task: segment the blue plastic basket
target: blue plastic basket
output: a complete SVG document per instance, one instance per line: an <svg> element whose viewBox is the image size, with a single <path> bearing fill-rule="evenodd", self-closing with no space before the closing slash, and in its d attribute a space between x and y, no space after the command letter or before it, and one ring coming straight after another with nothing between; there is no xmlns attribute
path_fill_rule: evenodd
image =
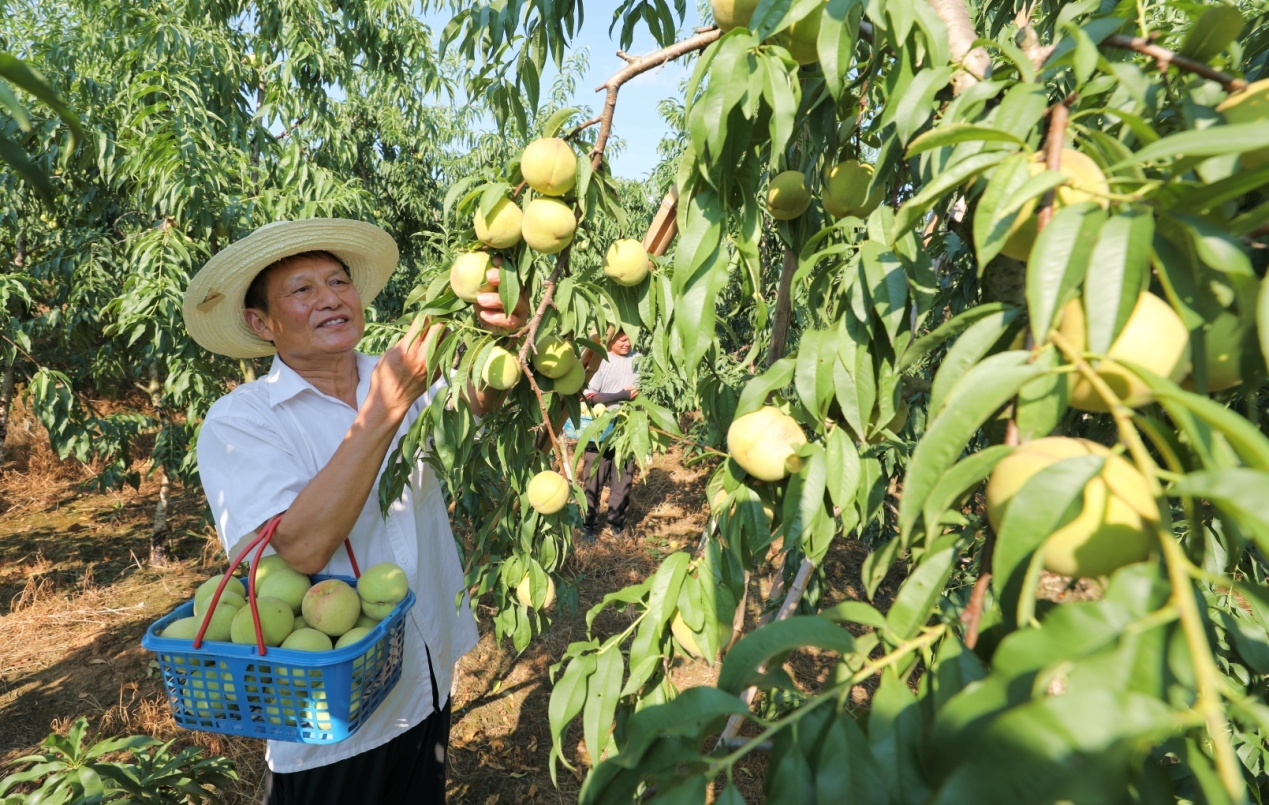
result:
<svg viewBox="0 0 1269 805"><path fill-rule="evenodd" d="M347 739L365 723L399 680L403 657L405 616L416 600L411 590L392 612L354 645L321 653L269 647L263 657L256 646L204 640L197 650L191 640L161 637L163 630L176 619L193 615L193 603L187 602L150 626L141 644L157 655L174 719L180 726L196 730L308 744L327 744ZM313 582L336 577L356 587L356 578L314 575Z"/></svg>

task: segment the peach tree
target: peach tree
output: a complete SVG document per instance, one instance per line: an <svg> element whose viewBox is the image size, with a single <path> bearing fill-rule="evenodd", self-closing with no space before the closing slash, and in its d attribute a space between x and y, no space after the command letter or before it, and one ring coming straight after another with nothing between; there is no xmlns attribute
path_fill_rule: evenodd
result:
<svg viewBox="0 0 1269 805"><path fill-rule="evenodd" d="M643 28L661 45L605 81L603 113L534 116L544 65L562 62L584 17L581 2L456 3L442 42L474 65L467 91L489 100L499 122L548 142L550 159L525 156L452 186L445 206L453 261L501 257L496 292L505 306L527 304L529 324L513 333L478 329L465 307L481 281L441 276L419 285L412 307L451 324L437 356L463 379L496 377L509 391L501 410L477 423L458 393L440 396L404 446L430 451L472 533L467 560L472 587L492 594L498 630L522 649L549 618L550 577L567 561L579 503L539 511L527 488L545 470L576 482L577 462L559 428L578 413L577 387L537 365L544 343L592 371L610 326L629 331L645 352L645 371L683 391L667 407L640 399L597 418L583 439L614 423L608 446L637 460L675 444L715 466L705 494L711 517L696 547L669 555L646 581L606 596L586 616L591 633L570 645L552 672L552 764L574 765L579 733L591 766L582 801L742 801L735 772L763 752L767 797L788 802L1262 801L1267 788L1268 552L1269 443L1262 423L1269 315L1265 238L1269 231L1269 28L1259 3L970 2L955 0L718 0L704 19L680 0L623 0L612 18L622 48ZM665 206L649 228L626 219L604 155L621 86L632 77L676 57L693 60L678 124ZM614 241L642 237L652 271L638 281L604 259ZM718 663L716 684L679 690L671 672L687 662ZM856 587L825 577L824 565L845 550L861 554ZM678 415L700 411L686 434Z"/></svg>

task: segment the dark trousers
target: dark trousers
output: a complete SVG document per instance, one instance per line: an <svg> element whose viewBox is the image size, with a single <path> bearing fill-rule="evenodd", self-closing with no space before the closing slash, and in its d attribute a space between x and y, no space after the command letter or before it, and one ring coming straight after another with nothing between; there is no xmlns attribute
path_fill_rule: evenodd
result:
<svg viewBox="0 0 1269 805"><path fill-rule="evenodd" d="M585 524L588 529L596 528L602 490L611 483L606 520L615 531L624 528L634 476L635 464L633 460L622 466L616 464L613 451L599 452L592 443L585 449L582 476L587 505Z"/></svg>
<svg viewBox="0 0 1269 805"><path fill-rule="evenodd" d="M386 744L336 763L294 773L278 774L269 771L264 779L263 802L269 805L341 805L345 803L397 805L404 803L427 805L445 802L446 764L450 726L451 706L448 701L442 710L435 712L424 721Z"/></svg>

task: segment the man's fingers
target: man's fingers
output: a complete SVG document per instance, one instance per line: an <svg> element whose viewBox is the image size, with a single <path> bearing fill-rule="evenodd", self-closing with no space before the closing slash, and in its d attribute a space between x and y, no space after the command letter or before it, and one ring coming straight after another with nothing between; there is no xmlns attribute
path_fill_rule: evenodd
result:
<svg viewBox="0 0 1269 805"><path fill-rule="evenodd" d="M476 305L480 308L498 311L503 311L504 309L499 293L494 292L477 293L476 300Z"/></svg>
<svg viewBox="0 0 1269 805"><path fill-rule="evenodd" d="M487 283L496 286L500 285L500 271L496 268L491 268L487 270L486 277Z"/></svg>
<svg viewBox="0 0 1269 805"><path fill-rule="evenodd" d="M504 328L510 328L513 323L514 319L500 310L495 310L487 309L479 311L478 316L483 323L491 327Z"/></svg>

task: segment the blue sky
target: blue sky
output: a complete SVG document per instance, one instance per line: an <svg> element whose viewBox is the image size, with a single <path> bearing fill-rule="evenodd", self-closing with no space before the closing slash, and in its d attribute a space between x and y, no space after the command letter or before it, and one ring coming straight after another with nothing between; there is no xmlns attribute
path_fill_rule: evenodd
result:
<svg viewBox="0 0 1269 805"><path fill-rule="evenodd" d="M657 104L663 98L680 95L680 83L688 74L688 67L680 60L646 72L621 88L614 117L613 136L624 140L624 152L609 155L614 174L627 179L644 179L657 162L656 146L668 128L658 113ZM602 110L605 96L593 90L626 64L616 56L620 26L613 31L613 40L609 39L608 28L611 23L613 6L609 3L592 2L587 4L587 12L582 29L573 41L576 48L589 50L589 71L578 82L573 104L590 108L595 116ZM633 55L650 53L658 48L644 26L636 27L634 43L627 52ZM431 13L423 16L438 38L449 18L448 14ZM544 94L557 76L552 63L541 79ZM678 39L701 23L692 10Z"/></svg>

